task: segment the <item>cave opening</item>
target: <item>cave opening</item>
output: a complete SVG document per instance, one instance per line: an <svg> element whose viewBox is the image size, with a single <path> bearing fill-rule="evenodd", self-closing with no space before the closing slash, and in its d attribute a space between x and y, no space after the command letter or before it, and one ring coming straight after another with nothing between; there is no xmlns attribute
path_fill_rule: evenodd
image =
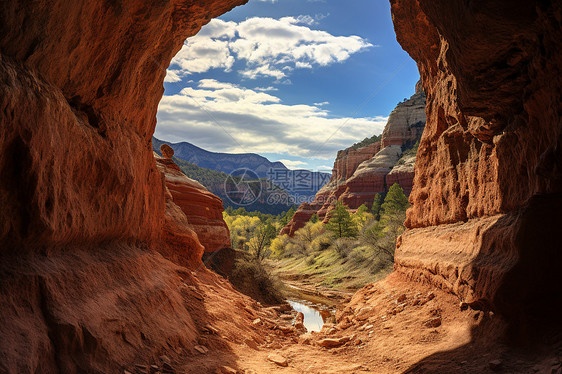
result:
<svg viewBox="0 0 562 374"><path fill-rule="evenodd" d="M214 21L198 36L201 44L184 44L184 38L243 1L60 2L50 6L14 0L0 7L0 330L0 372L229 372L424 372L560 372L561 253L556 234L561 224L562 75L560 51L562 7L558 1L473 2L442 0L391 0L392 21L386 3L369 1L370 7L387 7L381 23L372 22L373 12L342 5L339 13L266 15ZM221 266L232 267L232 256L216 249L251 250L258 259L264 252L263 241L231 238L222 200L193 179L187 178L172 157L179 150L158 147L165 157L155 157L150 146L156 118L172 132L178 113L194 123L183 140L205 139L219 151L264 153L297 169L310 153L325 155L309 167L333 166L335 180L325 197L352 204L379 182L386 195L375 195L370 210L382 217L384 201L392 193L390 166L382 161L391 159L397 186L411 176L409 206L402 235L372 225L371 239L390 238L389 275L350 294L330 291L342 304L317 334L305 334L300 325L305 317L278 306L270 307L234 290L230 282L205 268L200 259L210 252ZM354 262L373 260L356 248L350 224L366 210L333 206L334 224L324 203L314 200L289 213L270 212L287 235L275 245L306 253L298 259L312 274L328 259L355 271ZM396 39L417 63L396 64L389 51L388 72L404 84L389 95L377 92L375 61L360 60L384 52L386 44L345 29L365 25L396 28ZM419 143L408 137L403 150L404 131L381 131L404 113L392 109L420 107L428 119ZM179 50L166 84L192 81L185 87L171 86L157 114L164 76L162 68ZM357 273L348 270L315 278L325 285L351 284ZM262 270L251 264L239 273L256 294L272 284L243 277ZM340 236L335 242L308 240L324 222ZM427 100L403 99L412 89L420 73ZM310 90L313 99L287 95L288 84ZM263 239L280 228L268 222L260 232ZM406 118L407 132L422 128L416 118ZM286 8L282 2L256 1L256 6ZM327 79L348 72L338 86ZM404 196L394 189L395 202L407 205ZM297 290L318 296L317 286ZM221 129L236 123L246 125L229 132ZM192 45L203 60L186 53ZM209 66L222 72L211 80ZM313 1L302 6L319 7L327 3ZM291 281L311 281L310 273ZM249 213L240 222L257 222ZM387 109L373 109L376 102L385 103ZM307 310L317 318L325 310ZM292 39L291 55L283 46Z"/></svg>

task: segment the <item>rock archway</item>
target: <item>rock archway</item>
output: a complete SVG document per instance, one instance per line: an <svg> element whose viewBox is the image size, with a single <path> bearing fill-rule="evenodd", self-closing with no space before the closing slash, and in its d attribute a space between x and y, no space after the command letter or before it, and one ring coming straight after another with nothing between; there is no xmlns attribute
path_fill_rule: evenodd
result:
<svg viewBox="0 0 562 374"><path fill-rule="evenodd" d="M178 351L192 345L207 316L200 300L208 289L211 300L223 300L221 324L238 323L248 336L260 335L241 320L251 318L253 305L207 273L202 280L159 256L166 211L165 185L153 158L150 141L155 125L155 116L168 63L187 37L193 35L208 21L245 1L171 1L129 2L45 2L9 1L0 8L0 186L1 326L0 367L9 372L112 372L140 357L156 356L165 349ZM407 232L402 238L396 256L396 273L449 290L476 307L493 308L521 326L532 326L535 317L558 318L561 284L557 275L562 259L556 232L562 223L562 141L561 58L560 51L562 7L559 1L511 1L391 0L398 40L418 63L428 99L426 128L420 145ZM200 252L197 241L186 231L182 240Z"/></svg>

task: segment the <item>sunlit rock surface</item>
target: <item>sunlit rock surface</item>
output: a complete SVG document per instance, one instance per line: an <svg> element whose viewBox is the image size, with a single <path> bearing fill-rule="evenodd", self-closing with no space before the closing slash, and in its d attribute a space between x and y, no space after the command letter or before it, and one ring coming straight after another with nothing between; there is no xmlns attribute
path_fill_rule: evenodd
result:
<svg viewBox="0 0 562 374"><path fill-rule="evenodd" d="M169 158L163 158L154 153L158 169L163 173L165 179L165 183L175 205L179 206L183 213L186 215L189 227L193 229L197 235L206 252L213 252L230 246L230 234L227 226L222 216L223 208L222 200L210 192L202 185L198 182L185 176L178 166Z"/></svg>
<svg viewBox="0 0 562 374"><path fill-rule="evenodd" d="M0 371L14 373L122 372L124 366L147 360L168 350L172 353L192 346L197 334L196 320L202 315L188 292L176 292L187 284L197 284L185 271L160 255L173 257L182 251L191 255L180 260L191 267L199 265L203 248L193 231L181 225L183 213L166 198L164 179L155 164L151 144L167 66L186 38L193 35L211 19L245 2L225 0L216 1L34 2L16 0L3 3L0 9L0 218L0 336ZM170 233L180 233L171 223L181 226L181 239L173 249L166 240Z"/></svg>
<svg viewBox="0 0 562 374"><path fill-rule="evenodd" d="M314 201L310 203L302 203L289 224L282 229L281 233L292 236L296 230L303 227L313 214L317 214L321 219L325 219L327 214L333 207L336 200L340 200L351 209L356 209L363 204L371 206L376 193L386 192L392 184L397 183L403 188L406 194L410 192L413 184L415 156L402 158L403 151L413 147L422 135L425 123L425 97L421 83L417 83L414 95L409 99L399 103L390 115L382 135L382 140L357 149L352 147L339 152L335 161L331 179L316 195Z"/></svg>
<svg viewBox="0 0 562 374"><path fill-rule="evenodd" d="M415 176L406 223L409 229L403 236L396 253L395 269L415 279L452 290L464 300L497 310L520 329L529 328L529 321L548 320L559 307L562 283L555 279L562 263L558 232L562 222L562 121L561 79L562 59L560 50L562 9L559 2L548 1L486 2L473 3L456 1L392 0L392 12L398 41L418 63L427 97L427 122L415 163Z"/></svg>

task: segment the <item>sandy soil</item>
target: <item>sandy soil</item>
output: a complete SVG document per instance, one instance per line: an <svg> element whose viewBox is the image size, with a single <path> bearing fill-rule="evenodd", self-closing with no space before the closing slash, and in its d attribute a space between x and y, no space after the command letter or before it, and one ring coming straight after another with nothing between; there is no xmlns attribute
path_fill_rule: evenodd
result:
<svg viewBox="0 0 562 374"><path fill-rule="evenodd" d="M350 302L337 311L337 325L325 325L320 333L306 333L290 327L291 321L287 314L274 308L266 308L254 303L248 307L252 332L248 337L238 334L235 326L212 318L221 304L209 305L206 310L211 318L211 331L203 331L198 343L211 348L208 352L195 350L183 353L173 365L176 373L424 373L561 373L562 339L558 336L545 337L545 349L535 346L533 350L508 346L500 338L505 327L501 319L490 312L472 310L460 304L455 296L439 290L431 290L421 284L412 284L393 274L384 280L367 286L354 295ZM272 355L276 356L278 361L286 361L285 367L271 361ZM321 346L331 342L338 347L326 348Z"/></svg>

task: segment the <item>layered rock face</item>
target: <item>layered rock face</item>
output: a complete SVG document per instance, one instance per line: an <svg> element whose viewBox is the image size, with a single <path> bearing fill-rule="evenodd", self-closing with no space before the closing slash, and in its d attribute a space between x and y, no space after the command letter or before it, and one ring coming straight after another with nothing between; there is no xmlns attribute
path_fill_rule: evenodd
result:
<svg viewBox="0 0 562 374"><path fill-rule="evenodd" d="M397 145L402 146L406 144L412 143L419 139L423 131L425 125L426 119L425 109L426 99L421 82L417 82L415 94L409 99L397 105L390 115L388 121L387 125L382 133L381 148L384 148L390 145Z"/></svg>
<svg viewBox="0 0 562 374"><path fill-rule="evenodd" d="M417 83L415 94L409 99L397 105L391 114L383 132L381 141L356 149L352 147L339 152L335 161L331 179L316 195L314 201L310 203L302 203L290 223L282 229L281 234L287 234L291 236L299 229L303 227L315 213L322 219L326 219L328 212L333 208L335 200L340 200L351 209L356 209L363 204L370 206L376 193L385 192L393 183L399 183L406 194L410 193L413 184L415 156L403 155L403 151L411 147L420 139L425 123L425 106L426 100L421 83Z"/></svg>
<svg viewBox="0 0 562 374"><path fill-rule="evenodd" d="M1 312L0 372L116 372L132 360L143 360L170 348L181 349L192 344L197 335L190 299L177 292L187 271L162 258L158 251L184 265L197 266L203 249L194 232L181 223L188 218L166 195L166 187L152 155L151 142L166 66L187 37L195 34L204 23L245 1L241 0L200 1L163 1L31 3L17 0L4 3L0 9L0 199ZM170 234L180 238L184 244L170 247Z"/></svg>
<svg viewBox="0 0 562 374"><path fill-rule="evenodd" d="M171 158L173 155L173 151L169 146L167 152L162 148L162 154L165 154L169 157L164 158L154 154L157 166L164 176L166 186L171 195L173 203L178 206L187 217L188 226L194 230L200 242L205 248L205 252L213 252L230 246L230 233L222 215L223 209L223 204L221 199L210 192L198 182L185 176Z"/></svg>
<svg viewBox="0 0 562 374"><path fill-rule="evenodd" d="M429 282L451 290L468 302L494 308L520 327L526 327L537 316L553 315L560 302L561 284L555 277L562 264L560 246L555 234L562 223L560 211L562 200L562 75L562 55L560 51L562 4L552 1L478 2L412 0L392 0L391 4L397 39L418 63L427 97L427 124L417 153L414 182L406 224L408 228L397 248L395 268L413 279Z"/></svg>

